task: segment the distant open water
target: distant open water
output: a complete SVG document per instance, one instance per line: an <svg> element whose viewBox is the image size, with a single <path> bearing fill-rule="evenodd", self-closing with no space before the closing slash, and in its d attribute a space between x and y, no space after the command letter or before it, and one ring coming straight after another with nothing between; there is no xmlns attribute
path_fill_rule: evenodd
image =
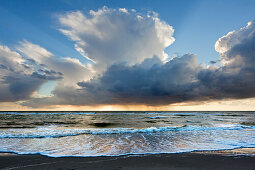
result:
<svg viewBox="0 0 255 170"><path fill-rule="evenodd" d="M0 112L0 151L5 152L13 152L21 154L30 154L39 153L45 155L54 157L67 156L107 156L131 154L171 153L186 152L197 150L214 150L231 149L243 147L255 147L255 112Z"/></svg>

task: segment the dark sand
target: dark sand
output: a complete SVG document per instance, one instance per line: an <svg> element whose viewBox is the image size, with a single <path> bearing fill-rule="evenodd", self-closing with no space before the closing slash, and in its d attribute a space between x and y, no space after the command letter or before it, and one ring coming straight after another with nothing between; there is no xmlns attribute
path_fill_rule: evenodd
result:
<svg viewBox="0 0 255 170"><path fill-rule="evenodd" d="M67 157L55 158L39 155L22 155L2 153L0 155L0 169L112 169L116 170L127 169L192 169L226 169L224 170L233 169L255 169L255 157L251 156L237 155L227 156L229 152L224 154L216 152L194 152L192 153L166 154L142 155L121 156L111 157Z"/></svg>

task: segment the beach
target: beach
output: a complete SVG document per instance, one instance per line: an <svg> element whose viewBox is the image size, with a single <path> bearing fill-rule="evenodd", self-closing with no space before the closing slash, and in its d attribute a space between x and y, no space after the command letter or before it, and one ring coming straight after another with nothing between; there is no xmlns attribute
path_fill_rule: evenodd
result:
<svg viewBox="0 0 255 170"><path fill-rule="evenodd" d="M216 151L212 152L192 152L186 153L164 154L133 155L117 156L93 157L58 157L58 158L43 156L38 154L22 155L15 154L11 153L2 153L0 157L0 168L3 169L107 169L112 169L116 170L125 169L255 169L255 157L251 155L243 154L233 154L233 151Z"/></svg>
<svg viewBox="0 0 255 170"><path fill-rule="evenodd" d="M254 121L255 116L253 112L120 112L18 112L2 112L0 115L1 120L0 125L0 169L255 169L255 128Z"/></svg>

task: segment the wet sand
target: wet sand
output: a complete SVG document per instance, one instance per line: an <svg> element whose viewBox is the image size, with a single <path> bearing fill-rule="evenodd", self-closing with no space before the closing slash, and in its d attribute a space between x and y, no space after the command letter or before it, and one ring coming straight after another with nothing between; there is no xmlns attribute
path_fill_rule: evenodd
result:
<svg viewBox="0 0 255 170"><path fill-rule="evenodd" d="M0 168L3 169L70 169L115 169L113 170L129 169L195 169L255 169L255 156L250 156L242 154L240 155L233 155L231 151L222 152L216 151L211 152L195 152L189 153L167 154L139 155L120 156L112 157L67 157L55 158L44 156L38 154L32 155L20 155L8 153L0 153Z"/></svg>

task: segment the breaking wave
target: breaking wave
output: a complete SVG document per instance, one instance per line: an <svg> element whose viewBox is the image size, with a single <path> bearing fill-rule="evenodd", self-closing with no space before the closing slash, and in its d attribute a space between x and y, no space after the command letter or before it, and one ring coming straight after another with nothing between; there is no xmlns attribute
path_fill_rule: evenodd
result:
<svg viewBox="0 0 255 170"><path fill-rule="evenodd" d="M48 127L44 128L42 127L38 128L26 129L12 129L8 130L0 131L0 138L57 138L69 136L76 136L86 134L96 135L111 134L137 133L154 133L168 131L198 131L219 130L234 130L251 129L255 129L255 126L234 125L228 126L224 125L226 126L210 127L193 126L175 127L153 127L137 129L133 128L109 128L97 129L93 128L89 129L57 129Z"/></svg>

